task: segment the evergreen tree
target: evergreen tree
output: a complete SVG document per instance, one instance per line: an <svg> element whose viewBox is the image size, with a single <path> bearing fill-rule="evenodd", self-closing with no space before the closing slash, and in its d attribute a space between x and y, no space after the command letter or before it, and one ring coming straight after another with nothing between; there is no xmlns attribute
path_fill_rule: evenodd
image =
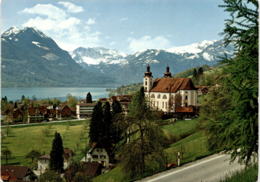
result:
<svg viewBox="0 0 260 182"><path fill-rule="evenodd" d="M14 107L14 108L18 108L17 103L18 102L15 102Z"/></svg>
<svg viewBox="0 0 260 182"><path fill-rule="evenodd" d="M55 136L53 141L52 144L52 149L50 153L50 169L59 173L63 172L64 162L63 154L64 154L63 142L61 137L59 133L55 132Z"/></svg>
<svg viewBox="0 0 260 182"><path fill-rule="evenodd" d="M103 107L103 120L102 135L103 133L100 143L108 152L110 155L111 151L112 142L111 135L112 119L111 108L109 102L106 102Z"/></svg>
<svg viewBox="0 0 260 182"><path fill-rule="evenodd" d="M103 117L102 103L100 102L98 102L95 106L93 110L92 116L91 118L89 134L90 144L93 143L98 143L102 137Z"/></svg>
<svg viewBox="0 0 260 182"><path fill-rule="evenodd" d="M195 67L193 70L193 78L196 79L197 79L198 73L197 74L197 69Z"/></svg>
<svg viewBox="0 0 260 182"><path fill-rule="evenodd" d="M203 71L203 67L199 67L198 72L197 71L198 76L199 76L203 75L204 69Z"/></svg>
<svg viewBox="0 0 260 182"><path fill-rule="evenodd" d="M121 102L119 102L116 100L115 99L112 103L112 109L113 115L115 115L122 112L122 107L120 103Z"/></svg>
<svg viewBox="0 0 260 182"><path fill-rule="evenodd" d="M86 103L92 103L92 96L90 92L88 92L86 98Z"/></svg>
<svg viewBox="0 0 260 182"><path fill-rule="evenodd" d="M227 20L226 21L224 32L226 45L230 43L234 45L236 49L235 54L232 58L226 59L222 62L225 64L225 68L224 72L226 75L225 79L221 81L221 91L224 92L223 97L216 104L215 110L209 110L208 116L210 122L209 127L210 136L209 144L213 144L215 147L222 146L225 151L232 153L232 159L239 158L241 162L245 162L247 164L253 156L258 153L258 0L252 0L244 1L240 0L224 0L224 5L220 6L226 9L224 10L231 14L231 19ZM212 106L212 102L208 102L208 103L204 108ZM211 117L216 110L219 114L217 116ZM226 105L224 111L222 105ZM221 97L220 92L217 97Z"/></svg>

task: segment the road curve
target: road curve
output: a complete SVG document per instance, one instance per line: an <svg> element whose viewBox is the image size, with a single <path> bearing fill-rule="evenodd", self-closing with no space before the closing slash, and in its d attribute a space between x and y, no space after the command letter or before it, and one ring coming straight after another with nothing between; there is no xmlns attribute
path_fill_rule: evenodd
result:
<svg viewBox="0 0 260 182"><path fill-rule="evenodd" d="M229 175L234 172L240 170L244 168L244 165L240 165L236 160L232 163L229 162L230 156L231 155L223 154L216 154L205 158L185 165L165 172L160 173L150 177L145 178L139 181L146 182L218 182L226 176Z"/></svg>

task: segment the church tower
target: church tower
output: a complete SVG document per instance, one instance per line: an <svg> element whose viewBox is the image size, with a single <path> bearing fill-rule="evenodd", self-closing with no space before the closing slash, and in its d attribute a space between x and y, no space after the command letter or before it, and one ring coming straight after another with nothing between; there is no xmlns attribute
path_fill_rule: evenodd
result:
<svg viewBox="0 0 260 182"><path fill-rule="evenodd" d="M153 83L153 79L152 72L150 70L150 65L148 64L146 69L147 69L145 73L144 72L144 77L143 84L144 90L145 92L149 92L151 90Z"/></svg>
<svg viewBox="0 0 260 182"><path fill-rule="evenodd" d="M166 71L164 74L164 77L172 77L169 66L167 64Z"/></svg>

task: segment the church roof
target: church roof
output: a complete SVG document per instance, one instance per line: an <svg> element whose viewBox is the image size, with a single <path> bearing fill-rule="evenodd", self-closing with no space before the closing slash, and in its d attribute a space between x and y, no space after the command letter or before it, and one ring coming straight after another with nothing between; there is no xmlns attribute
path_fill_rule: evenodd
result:
<svg viewBox="0 0 260 182"><path fill-rule="evenodd" d="M195 86L193 84L191 79L189 78L170 78L166 77L168 78L159 78L154 81L153 86L150 92L161 92L170 93L168 92L174 93L178 91L179 90L196 90Z"/></svg>

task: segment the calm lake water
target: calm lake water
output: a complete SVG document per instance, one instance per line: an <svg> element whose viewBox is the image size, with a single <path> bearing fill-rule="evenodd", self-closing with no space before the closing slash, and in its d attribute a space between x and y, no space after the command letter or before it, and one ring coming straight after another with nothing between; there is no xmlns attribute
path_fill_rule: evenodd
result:
<svg viewBox="0 0 260 182"><path fill-rule="evenodd" d="M104 97L108 97L108 93L105 88L91 87L81 87L77 88L73 87L50 87L48 88L44 87L42 88L38 87L34 88L1 88L1 95L2 97L7 96L8 100L13 100L13 101L21 99L22 94L23 95L30 98L35 97L38 99L49 98L56 98L61 100L65 100L66 99L66 95L69 94L78 98L85 98L87 93L90 92L94 100Z"/></svg>

